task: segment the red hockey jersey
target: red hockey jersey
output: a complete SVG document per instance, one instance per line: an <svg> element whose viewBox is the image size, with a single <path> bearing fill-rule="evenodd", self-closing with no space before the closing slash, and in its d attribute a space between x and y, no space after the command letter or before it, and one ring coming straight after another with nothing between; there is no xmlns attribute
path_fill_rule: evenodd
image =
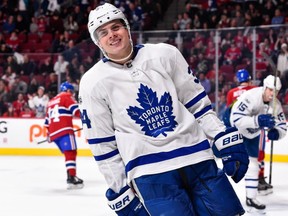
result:
<svg viewBox="0 0 288 216"><path fill-rule="evenodd" d="M75 101L70 93L65 92L61 92L49 101L46 114L44 126L47 128L50 138L51 141L55 140L55 139L67 134L74 134L73 127L73 116L80 117L80 113L77 102Z"/></svg>
<svg viewBox="0 0 288 216"><path fill-rule="evenodd" d="M255 87L256 86L239 86L234 88L229 91L228 90L226 101L226 106L229 107L242 93L246 91Z"/></svg>

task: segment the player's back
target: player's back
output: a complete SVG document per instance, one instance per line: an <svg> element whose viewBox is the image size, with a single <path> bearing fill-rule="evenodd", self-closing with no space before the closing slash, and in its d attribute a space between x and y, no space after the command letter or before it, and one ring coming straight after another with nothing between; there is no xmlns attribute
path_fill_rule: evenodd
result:
<svg viewBox="0 0 288 216"><path fill-rule="evenodd" d="M57 95L49 101L48 106L47 112L45 120L45 126L48 126L48 130L52 141L53 140L66 134L73 134L73 115L78 114L79 112L78 106L77 102L73 99L70 93L62 92L61 93Z"/></svg>
<svg viewBox="0 0 288 216"><path fill-rule="evenodd" d="M239 86L234 88L229 91L228 90L227 97L227 102L226 106L228 107L229 106L242 94L248 90L249 90L256 87L257 86L253 86L247 85L249 86Z"/></svg>

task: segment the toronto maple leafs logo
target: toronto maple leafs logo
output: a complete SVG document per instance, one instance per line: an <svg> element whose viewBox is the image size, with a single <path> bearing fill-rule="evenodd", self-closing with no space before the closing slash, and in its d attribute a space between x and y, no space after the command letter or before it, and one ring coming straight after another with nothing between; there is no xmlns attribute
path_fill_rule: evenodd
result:
<svg viewBox="0 0 288 216"><path fill-rule="evenodd" d="M173 131L177 124L175 120L175 116L173 116L173 109L171 97L169 93L165 92L161 97L160 101L158 101L158 98L155 92L150 88L141 84L139 90L138 97L137 101L138 101L141 107L134 106L134 107L130 106L127 110L128 115L138 124L142 126L142 130L145 134L149 136L156 137L161 134L167 136L166 132Z"/></svg>

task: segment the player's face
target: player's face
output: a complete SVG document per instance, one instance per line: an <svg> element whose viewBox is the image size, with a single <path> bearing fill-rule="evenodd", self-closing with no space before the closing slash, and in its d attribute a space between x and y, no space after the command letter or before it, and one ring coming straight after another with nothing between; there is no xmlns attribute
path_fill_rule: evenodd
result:
<svg viewBox="0 0 288 216"><path fill-rule="evenodd" d="M128 29L119 21L121 20L114 20L98 28L95 32L97 39L98 37L99 44L105 51L110 58L115 59L120 59L125 57L128 56L131 51L131 46L129 38L129 34Z"/></svg>
<svg viewBox="0 0 288 216"><path fill-rule="evenodd" d="M266 88L263 95L263 101L266 102L271 102L273 100L274 90L270 88ZM274 92L276 93L276 97L278 92L278 91Z"/></svg>

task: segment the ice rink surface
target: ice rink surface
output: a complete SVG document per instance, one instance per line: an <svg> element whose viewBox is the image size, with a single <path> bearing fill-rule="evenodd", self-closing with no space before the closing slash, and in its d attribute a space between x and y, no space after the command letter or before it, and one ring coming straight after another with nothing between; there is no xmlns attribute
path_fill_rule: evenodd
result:
<svg viewBox="0 0 288 216"><path fill-rule="evenodd" d="M40 156L0 156L0 216L91 216L115 216L114 212L108 208L104 194L107 188L104 179L98 170L98 168L92 157L78 157L77 162L78 176L84 180L85 186L82 190L66 190L66 173L64 165L64 158L51 156L44 157ZM259 200L266 204L267 208L266 213L267 216L288 216L288 163L277 163L273 162L272 182L274 189L273 194L259 197ZM232 183L245 209L245 184L243 180L237 184ZM269 173L269 161L266 166L266 177ZM247 213L244 215L256 215Z"/></svg>

